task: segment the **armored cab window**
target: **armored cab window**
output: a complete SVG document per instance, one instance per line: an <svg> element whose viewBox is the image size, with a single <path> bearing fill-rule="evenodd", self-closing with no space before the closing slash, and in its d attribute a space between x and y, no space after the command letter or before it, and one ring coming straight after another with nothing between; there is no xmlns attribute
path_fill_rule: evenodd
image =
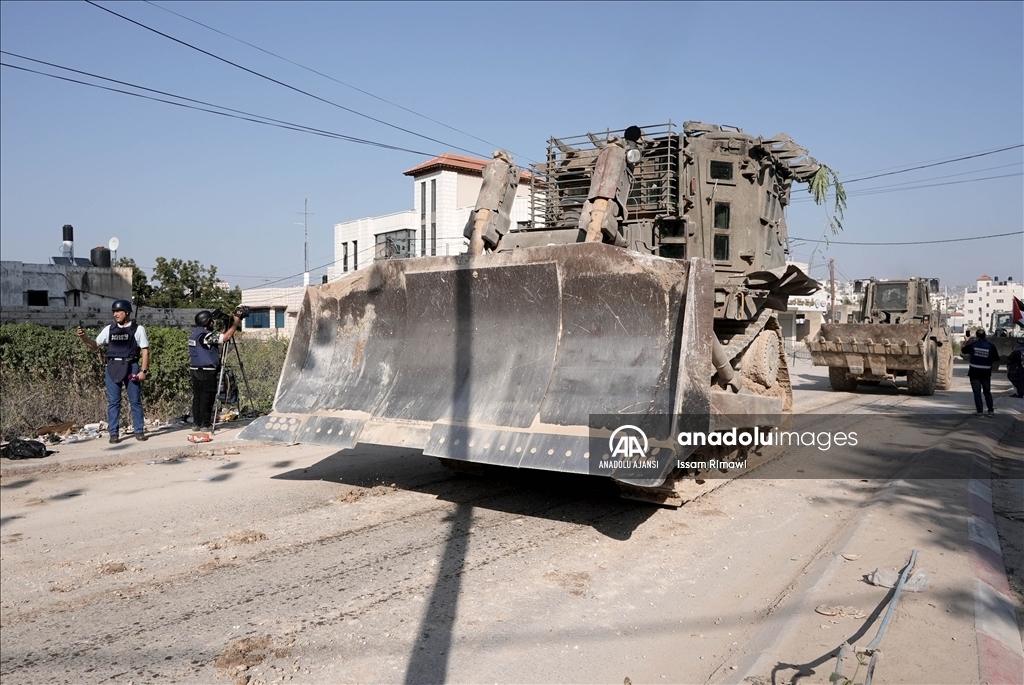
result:
<svg viewBox="0 0 1024 685"><path fill-rule="evenodd" d="M729 261L729 252L730 248L729 241L729 235L714 235L713 252L714 261Z"/></svg>
<svg viewBox="0 0 1024 685"><path fill-rule="evenodd" d="M730 227L730 204L726 202L716 202L714 205L714 228L718 230L728 230ZM728 235L718 234L714 236L713 247L713 257L715 261L729 261L730 241Z"/></svg>
<svg viewBox="0 0 1024 685"><path fill-rule="evenodd" d="M660 224L660 237L659 242L658 255L665 258L682 259L686 259L686 246L687 224L686 220L680 220L676 221L666 221Z"/></svg>
<svg viewBox="0 0 1024 685"><path fill-rule="evenodd" d="M762 220L765 224L774 222L778 219L780 214L780 205L777 194L771 190L766 192L764 205L762 209Z"/></svg>
<svg viewBox="0 0 1024 685"><path fill-rule="evenodd" d="M662 243L659 247L659 256L666 258L677 259L686 259L686 243Z"/></svg>
<svg viewBox="0 0 1024 685"><path fill-rule="evenodd" d="M724 181L733 181L733 163L729 162L718 161L710 160L709 178Z"/></svg>
<svg viewBox="0 0 1024 685"><path fill-rule="evenodd" d="M730 207L729 203L720 202L716 202L714 206L714 228L724 230L730 229Z"/></svg>
<svg viewBox="0 0 1024 685"><path fill-rule="evenodd" d="M685 238L687 225L686 220L682 220L678 221L666 221L661 224L661 236L664 238Z"/></svg>
<svg viewBox="0 0 1024 685"><path fill-rule="evenodd" d="M906 284L884 284L879 286L877 299L875 304L877 308L886 311L895 311L900 312L907 311L908 297L908 289Z"/></svg>

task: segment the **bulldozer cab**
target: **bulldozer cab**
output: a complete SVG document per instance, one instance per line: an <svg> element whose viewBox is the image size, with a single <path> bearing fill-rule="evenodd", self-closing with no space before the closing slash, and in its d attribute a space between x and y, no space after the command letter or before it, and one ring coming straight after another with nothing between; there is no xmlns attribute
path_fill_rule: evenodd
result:
<svg viewBox="0 0 1024 685"><path fill-rule="evenodd" d="M634 251L674 259L703 258L713 261L716 272L726 278L784 266L788 250L784 210L789 203L793 181L807 182L820 167L817 162L783 133L767 139L746 134L739 128L687 122L680 133L672 123L639 127L642 134L633 144L639 153L637 162L625 164L626 181L608 194L624 206L617 234L602 240ZM495 246L497 252L531 245L531 232L539 232L538 238L577 243L580 237L579 218L585 213L601 152L627 137L628 129L550 139L545 164L532 175L533 220L523 231L507 234L505 243Z"/></svg>

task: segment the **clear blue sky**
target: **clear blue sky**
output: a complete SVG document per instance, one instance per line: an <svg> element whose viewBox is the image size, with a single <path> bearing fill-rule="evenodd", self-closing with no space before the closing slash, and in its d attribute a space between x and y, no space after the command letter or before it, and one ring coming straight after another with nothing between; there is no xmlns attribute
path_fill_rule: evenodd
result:
<svg viewBox="0 0 1024 685"><path fill-rule="evenodd" d="M140 22L303 90L442 142L415 137L270 83L84 3L0 3L0 42L5 51L253 113L433 154L462 147L486 156L497 145L524 159L541 159L547 137L674 120L732 124L759 135L786 132L845 179L1024 144L1024 3L698 3L475 4L181 3L101 3ZM229 119L3 68L0 77L0 250L4 259L40 263L57 253L63 223L74 224L79 255L117 235L124 255L149 268L159 256L201 260L244 288L303 271L302 198L309 197L310 266L331 262L334 223L412 208L412 185L401 173L427 157ZM1006 152L848 185L850 200L841 241L939 240L1020 231L1024 220L1021 147ZM1024 280L1024 239L1020 236L907 248L833 245L815 257L815 277L830 256L848 277L938 276L948 285L972 283L981 273ZM486 143L404 111L160 10L162 6L475 136ZM825 217L813 203L796 201L789 213L790 236L819 238ZM861 190L959 182L930 188L858 195ZM3 62L56 73L4 54ZM794 256L807 261L814 244L803 243Z"/></svg>

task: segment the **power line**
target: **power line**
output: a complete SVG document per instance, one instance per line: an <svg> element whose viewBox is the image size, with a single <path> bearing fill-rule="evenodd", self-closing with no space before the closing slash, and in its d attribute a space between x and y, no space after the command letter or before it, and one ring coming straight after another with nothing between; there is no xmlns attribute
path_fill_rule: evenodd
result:
<svg viewBox="0 0 1024 685"><path fill-rule="evenodd" d="M858 177L862 175L872 174L902 169L908 165L929 164L936 162L946 162L955 159L955 157L941 157L904 164L899 164L863 172L851 173L851 176ZM982 153L993 153L995 150L983 150L974 152L964 153L971 155Z"/></svg>
<svg viewBox="0 0 1024 685"><path fill-rule="evenodd" d="M273 280L256 287L261 288L302 276L304 272L299 272ZM374 243L356 252L349 256L354 257L368 254L376 250L378 244ZM330 261L309 270L312 272L337 264L340 260L333 258ZM460 239L449 241L449 244L458 243ZM358 269L353 269L350 273L358 271ZM428 255L431 256L446 256L444 255ZM250 277L253 278L260 278L258 277Z"/></svg>
<svg viewBox="0 0 1024 685"><path fill-rule="evenodd" d="M60 80L184 108L251 122L350 142L426 156L434 156L433 154L346 135L262 116L155 90L64 67L52 66L107 81L119 83L141 90L160 93L178 99L205 105L201 107L115 88L6 63L0 63L1 66ZM226 111L217 111L206 107L215 107ZM36 62L40 61L29 58L21 58Z"/></svg>
<svg viewBox="0 0 1024 685"><path fill-rule="evenodd" d="M881 177L894 175L908 172L947 164L986 156L1010 150L1024 147L1024 144L1016 144L989 151L981 152L936 162L914 166L904 169L870 175L843 181L843 185Z"/></svg>
<svg viewBox="0 0 1024 685"><path fill-rule="evenodd" d="M996 238L1024 234L1024 230L1012 232L980 236L976 236L953 239L901 242L854 242L836 241L828 240L829 244L871 246L917 245L947 243L960 242ZM790 240L796 240L810 242L812 239L798 238L794 237Z"/></svg>
<svg viewBox="0 0 1024 685"><path fill-rule="evenodd" d="M395 107L460 134L469 137L493 147L503 147L472 134L452 126L353 85L340 80L316 69L307 66L237 37L180 13L174 11L149 0L142 0L148 4L190 22L276 58L315 74L387 104ZM537 163L533 159L510 151L517 156L521 156L528 161Z"/></svg>
<svg viewBox="0 0 1024 685"><path fill-rule="evenodd" d="M969 171L916 180L891 184L887 186L881 186L878 188L886 188L907 185L929 181L951 178L1000 169L1018 166L1024 164L1024 160L1016 162L990 167L976 169ZM867 188L854 191L855 194L873 190L873 188Z"/></svg>
<svg viewBox="0 0 1024 685"><path fill-rule="evenodd" d="M383 125L438 144L447 147L483 157L480 153L447 143L371 116L321 97L246 67L158 30L98 4L92 0L84 0L89 4L95 7L163 37L258 77L266 80L324 103Z"/></svg>
<svg viewBox="0 0 1024 685"><path fill-rule="evenodd" d="M907 184L895 184L892 186L881 186L873 188L867 188L847 193L847 197L854 197L905 191L912 190L961 184L1019 176L1024 175L1024 171L1016 173L999 175L939 183L904 187L895 187ZM813 201L813 198L808 198L800 197L792 200L791 204L801 203Z"/></svg>

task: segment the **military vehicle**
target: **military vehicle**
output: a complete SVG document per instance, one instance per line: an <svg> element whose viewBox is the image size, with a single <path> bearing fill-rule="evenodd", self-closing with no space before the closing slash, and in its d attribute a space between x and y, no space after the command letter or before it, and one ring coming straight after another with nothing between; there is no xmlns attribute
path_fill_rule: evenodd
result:
<svg viewBox="0 0 1024 685"><path fill-rule="evenodd" d="M586 474L595 472L589 439L593 415L667 416L662 444L671 444L677 429L708 430L735 425L750 427L791 411L792 393L776 311L785 309L788 296L813 293L819 285L786 261L788 246L784 213L794 182L809 183L822 167L787 136L756 137L737 128L688 122L680 132L672 123L549 140L546 162L524 172L501 150L483 170L482 188L466 228L468 254L379 261L336 281L307 289L270 415L253 422L240 435L245 439L319 443L343 449L366 443L416 448L449 464L488 464ZM680 503L670 486L680 475L673 460L662 459L656 472L641 476L613 470L604 474L670 505ZM510 213L519 182L531 184L531 221L515 226Z"/></svg>
<svg viewBox="0 0 1024 685"><path fill-rule="evenodd" d="M1014 323L1011 311L993 311L986 329L988 341L994 345L999 355L999 359L993 367L995 372L1006 360L1010 354L1016 347L1016 339L1024 335L1024 327ZM964 331L968 336L969 341L976 329ZM969 355L961 353L962 359L969 360Z"/></svg>
<svg viewBox="0 0 1024 685"><path fill-rule="evenodd" d="M928 294L938 290L938 279L913 278L908 280L875 280L855 282L855 291L864 293L858 323L823 324L817 336L808 342L813 365L829 367L830 386L837 391L856 391L858 384L877 385L882 381L906 375L909 392L914 395L932 395L936 389L949 389L952 384L952 345L949 329L940 313L933 310Z"/></svg>

